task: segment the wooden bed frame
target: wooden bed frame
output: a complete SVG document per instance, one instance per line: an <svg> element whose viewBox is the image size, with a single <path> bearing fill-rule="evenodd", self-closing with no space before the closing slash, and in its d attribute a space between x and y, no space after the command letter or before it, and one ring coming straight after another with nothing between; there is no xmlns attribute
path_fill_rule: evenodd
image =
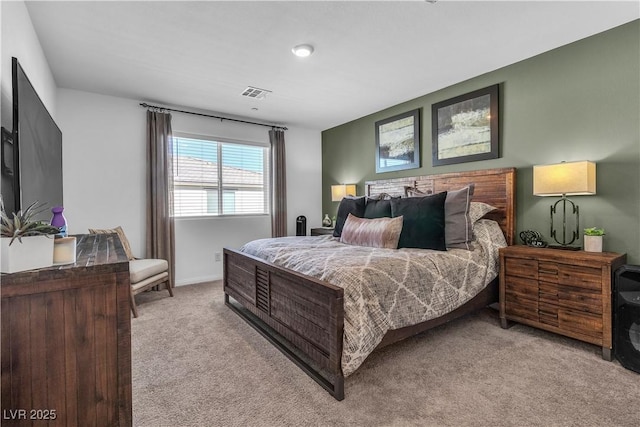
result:
<svg viewBox="0 0 640 427"><path fill-rule="evenodd" d="M247 254L224 248L224 282L225 304L237 313L339 401L344 398L344 378L341 368L344 312L342 288L273 264ZM462 188L470 183L476 183L473 200L487 203L499 208L486 217L498 221L504 233L508 244L513 245L515 228L515 168L503 168L404 178L370 181L365 182L367 196L385 193L392 195L404 195L405 187L415 187L426 193L434 193ZM497 278L469 302L444 316L423 323L388 331L377 348L402 340L484 307L498 300Z"/></svg>

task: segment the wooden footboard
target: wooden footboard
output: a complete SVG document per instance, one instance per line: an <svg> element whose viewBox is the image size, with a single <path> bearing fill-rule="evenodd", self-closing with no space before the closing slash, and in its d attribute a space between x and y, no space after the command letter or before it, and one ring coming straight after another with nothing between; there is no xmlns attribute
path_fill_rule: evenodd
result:
<svg viewBox="0 0 640 427"><path fill-rule="evenodd" d="M224 249L224 283L225 303L270 341L338 400L344 399L344 379L341 369L341 362L343 335L343 289L319 280L277 266L255 257L229 249ZM231 297L240 304L236 304L228 298Z"/></svg>

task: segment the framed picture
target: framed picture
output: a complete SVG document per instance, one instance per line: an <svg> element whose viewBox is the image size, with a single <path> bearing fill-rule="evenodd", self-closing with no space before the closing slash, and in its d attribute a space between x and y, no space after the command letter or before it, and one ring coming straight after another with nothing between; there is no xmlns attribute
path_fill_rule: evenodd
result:
<svg viewBox="0 0 640 427"><path fill-rule="evenodd" d="M453 98L432 105L432 144L433 166L436 166L499 158L499 121L498 84Z"/></svg>
<svg viewBox="0 0 640 427"><path fill-rule="evenodd" d="M419 109L415 109L377 122L375 124L376 148L376 173L386 172L417 168L420 168L420 136Z"/></svg>

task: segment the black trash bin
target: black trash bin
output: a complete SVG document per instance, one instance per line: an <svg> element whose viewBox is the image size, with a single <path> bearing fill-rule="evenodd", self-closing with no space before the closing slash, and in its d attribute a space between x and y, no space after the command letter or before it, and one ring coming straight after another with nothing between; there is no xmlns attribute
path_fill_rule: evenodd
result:
<svg viewBox="0 0 640 427"><path fill-rule="evenodd" d="M306 236L306 232L307 228L306 223L306 217L304 216L298 216L296 220L296 236Z"/></svg>

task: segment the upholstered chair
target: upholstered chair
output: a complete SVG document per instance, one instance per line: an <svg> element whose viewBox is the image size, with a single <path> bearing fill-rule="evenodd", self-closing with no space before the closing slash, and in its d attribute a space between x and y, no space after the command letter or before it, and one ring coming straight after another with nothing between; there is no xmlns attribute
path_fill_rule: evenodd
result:
<svg viewBox="0 0 640 427"><path fill-rule="evenodd" d="M130 301L131 309L134 317L138 317L137 307L135 301L135 295L153 287L164 284L171 297L173 297L173 293L171 281L169 274L168 262L163 259L140 259L133 256L128 240L122 228L119 226L113 229L89 229L89 233L94 234L110 234L115 233L119 237L129 261L130 283L131 284Z"/></svg>

